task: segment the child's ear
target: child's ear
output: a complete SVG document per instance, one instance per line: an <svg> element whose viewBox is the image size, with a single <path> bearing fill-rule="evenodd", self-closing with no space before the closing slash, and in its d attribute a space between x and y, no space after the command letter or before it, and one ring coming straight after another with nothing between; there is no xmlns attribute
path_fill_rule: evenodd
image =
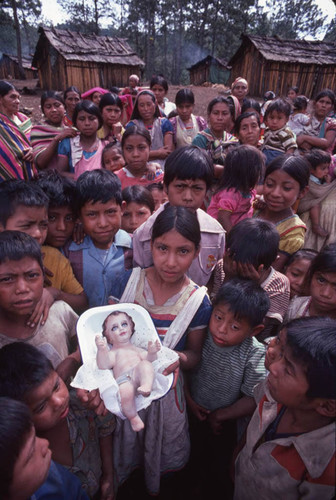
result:
<svg viewBox="0 0 336 500"><path fill-rule="evenodd" d="M127 205L126 203L127 202L123 200L121 204L121 210L122 214L123 214L125 210Z"/></svg>
<svg viewBox="0 0 336 500"><path fill-rule="evenodd" d="M250 333L250 337L254 337L260 334L264 328L265 327L264 324L260 324L252 328Z"/></svg>
<svg viewBox="0 0 336 500"><path fill-rule="evenodd" d="M298 196L298 199L302 199L309 190L309 186L306 186L305 188L301 190Z"/></svg>
<svg viewBox="0 0 336 500"><path fill-rule="evenodd" d="M331 418L335 418L336 416L336 400L332 399L322 399L318 406L316 407L316 411L320 414L326 417Z"/></svg>

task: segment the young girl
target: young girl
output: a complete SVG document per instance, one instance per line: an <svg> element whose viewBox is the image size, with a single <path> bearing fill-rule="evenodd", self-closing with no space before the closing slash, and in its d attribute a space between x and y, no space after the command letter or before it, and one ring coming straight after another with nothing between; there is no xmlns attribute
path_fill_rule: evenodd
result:
<svg viewBox="0 0 336 500"><path fill-rule="evenodd" d="M224 165L225 157L227 153L227 149L233 142L237 142L237 139L229 133L227 131L231 123L234 111L232 102L222 96L218 96L209 103L207 111L208 115L208 127L196 135L192 142L192 144L209 151L214 162L214 164Z"/></svg>
<svg viewBox="0 0 336 500"><path fill-rule="evenodd" d="M119 302L129 302L139 304L147 310L152 318L163 345L176 350L180 358L179 362L181 370L189 370L195 367L200 359L202 345L211 313L211 306L204 286L200 288L185 275L200 248L200 229L196 214L183 207L169 206L158 215L153 227L151 241L153 260L153 266L146 269L134 268L125 288L120 279L120 291L124 290ZM117 428L114 435L114 459L117 477L122 483L135 467L143 466L147 487L151 494L157 494L160 486L160 475L170 471L175 471L185 466L189 456L189 441L186 411L181 377L178 377L176 387L171 389L165 397L151 403L149 407L141 412L141 417L145 424L146 432L141 434L133 432L128 421L117 419ZM171 366L167 373L177 367Z"/></svg>
<svg viewBox="0 0 336 500"><path fill-rule="evenodd" d="M263 154L256 148L248 145L242 145L232 149L227 155L224 170L217 189L211 200L207 213L217 219L226 231L229 231L236 223L245 218L252 217L253 211L252 205L256 195L255 187L261 175L264 164Z"/></svg>
<svg viewBox="0 0 336 500"><path fill-rule="evenodd" d="M97 131L102 125L102 118L98 107L89 100L85 100L77 104L73 116L74 125L79 130L80 134L73 138L66 138L61 141L58 148L58 169L60 172L76 179L85 171L101 168L101 159L102 153L105 143L97 137Z"/></svg>
<svg viewBox="0 0 336 500"><path fill-rule="evenodd" d="M172 126L168 119L160 117L160 112L154 93L149 90L144 90L139 93L135 102L130 122L127 124L126 128L132 125L142 125L150 132L151 141L149 159L154 160L163 167L166 159L173 149L173 131Z"/></svg>
<svg viewBox="0 0 336 500"><path fill-rule="evenodd" d="M102 167L112 172L116 172L125 166L125 160L123 156L122 150L121 143L116 140L112 142L108 142L105 146L102 152Z"/></svg>
<svg viewBox="0 0 336 500"><path fill-rule="evenodd" d="M150 81L150 90L154 93L159 107L161 112L162 116L167 117L173 111L175 111L176 107L174 103L169 101L166 96L168 92L168 83L166 79L161 75L154 75Z"/></svg>
<svg viewBox="0 0 336 500"><path fill-rule="evenodd" d="M123 155L127 165L120 170L116 174L119 178L123 189L128 186L135 185L141 185L145 186L153 182L159 182L163 180L163 172L158 164L148 163L150 156L151 139L149 131L141 125L134 125L133 126L127 127L121 142Z"/></svg>
<svg viewBox="0 0 336 500"><path fill-rule="evenodd" d="M64 127L63 122L65 112L64 101L60 94L54 91L45 91L41 97L41 109L44 115L45 119L43 123L33 126L31 133L31 142L33 149L35 163L40 170L45 168L52 169L57 168L57 163L58 159L57 154L58 144L65 138L69 137L74 137L78 134L77 130L71 127Z"/></svg>
<svg viewBox="0 0 336 500"><path fill-rule="evenodd" d="M310 123L310 118L307 114L307 109L309 101L307 97L303 96L299 96L294 99L293 106L293 110L288 121L288 125L291 129L297 136L304 132L304 127Z"/></svg>
<svg viewBox="0 0 336 500"><path fill-rule="evenodd" d="M310 297L294 297L290 304L286 318L287 322L296 318L308 316L327 316L332 318L336 318L336 243L327 246L316 256L312 262L308 273L307 280L310 292Z"/></svg>
<svg viewBox="0 0 336 500"><path fill-rule="evenodd" d="M180 89L175 96L175 102L178 115L170 119L173 127L173 139L176 148L183 146L190 145L192 141L200 131L204 130L207 126L206 120L202 117L193 115L193 112L195 100L192 90L188 89Z"/></svg>
<svg viewBox="0 0 336 500"><path fill-rule="evenodd" d="M306 192L309 180L309 167L306 161L300 157L282 155L278 157L269 164L266 170L263 190L263 194L265 205L262 209L256 211L254 216L271 222L275 224L280 236L279 251L278 257L273 266L276 270L281 271L291 255L303 247L304 241L306 226L294 212L292 207L298 199L302 198Z"/></svg>
<svg viewBox="0 0 336 500"><path fill-rule="evenodd" d="M122 134L124 133L124 128L121 123L121 117L123 110L123 105L121 100L119 96L115 94L109 93L105 93L101 98L99 104L99 108L102 115L103 122L103 126L98 130L98 137L105 140L112 141L116 140L121 141Z"/></svg>
<svg viewBox="0 0 336 500"><path fill-rule="evenodd" d="M292 255L288 261L286 266L284 269L284 273L290 281L290 297L306 295L307 288L306 281L307 276L312 262L318 253L317 251L310 249L303 249L299 250Z"/></svg>
<svg viewBox="0 0 336 500"><path fill-rule="evenodd" d="M129 233L133 233L141 224L147 220L154 211L155 206L152 194L143 186L133 185L125 188L122 192L123 201L125 201L126 205L122 214L121 228Z"/></svg>
<svg viewBox="0 0 336 500"><path fill-rule="evenodd" d="M74 86L69 86L64 92L63 98L64 100L66 113L65 113L63 121L64 121L64 125L69 127L73 126L73 116L76 105L80 102L81 98L80 91Z"/></svg>

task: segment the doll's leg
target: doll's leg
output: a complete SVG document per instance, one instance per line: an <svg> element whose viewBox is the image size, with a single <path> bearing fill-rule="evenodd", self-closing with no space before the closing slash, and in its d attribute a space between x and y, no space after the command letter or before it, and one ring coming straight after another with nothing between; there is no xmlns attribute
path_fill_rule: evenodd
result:
<svg viewBox="0 0 336 500"><path fill-rule="evenodd" d="M139 381L139 385L137 389L138 393L146 397L150 395L152 389L154 378L154 370L151 362L146 360L142 360L144 361L139 362L135 369L136 377Z"/></svg>
<svg viewBox="0 0 336 500"><path fill-rule="evenodd" d="M119 387L120 396L121 400L121 407L123 412L126 417L130 422L133 430L137 432L144 428L144 425L136 410L135 400L136 386L132 380L128 382L122 383Z"/></svg>

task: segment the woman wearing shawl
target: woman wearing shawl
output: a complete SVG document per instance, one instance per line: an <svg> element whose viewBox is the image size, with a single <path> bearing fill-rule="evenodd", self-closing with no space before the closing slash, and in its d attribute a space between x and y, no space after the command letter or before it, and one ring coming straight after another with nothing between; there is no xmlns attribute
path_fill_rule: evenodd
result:
<svg viewBox="0 0 336 500"><path fill-rule="evenodd" d="M33 158L33 154L31 145L29 141L29 136L32 125L30 118L19 112L20 95L13 85L3 79L0 83L0 181L15 178L27 180L32 178L37 173L32 162Z"/></svg>

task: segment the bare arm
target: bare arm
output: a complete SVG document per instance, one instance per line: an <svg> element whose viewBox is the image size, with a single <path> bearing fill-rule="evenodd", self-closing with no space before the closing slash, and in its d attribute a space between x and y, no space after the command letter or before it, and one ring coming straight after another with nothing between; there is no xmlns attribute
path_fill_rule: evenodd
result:
<svg viewBox="0 0 336 500"><path fill-rule="evenodd" d="M246 416L252 415L256 407L255 401L253 397L243 396L230 406L225 408L220 408L210 413L208 420L212 429L215 434L219 434L221 430L222 423L227 420L235 419Z"/></svg>
<svg viewBox="0 0 336 500"><path fill-rule="evenodd" d="M164 135L163 142L163 147L156 150L151 150L149 154L149 160L162 159L166 159L173 150L174 149L173 142L173 137L171 133L167 133Z"/></svg>
<svg viewBox="0 0 336 500"><path fill-rule="evenodd" d="M101 492L100 500L113 500L115 497L114 493L113 470L113 434L103 437L99 438L100 453L102 465L102 475L100 480Z"/></svg>
<svg viewBox="0 0 336 500"><path fill-rule="evenodd" d="M46 148L36 156L35 160L36 164L39 169L43 169L47 167L49 163L52 159L57 153L59 142L65 138L70 137L74 137L79 133L73 128L66 128L55 136Z"/></svg>
<svg viewBox="0 0 336 500"><path fill-rule="evenodd" d="M199 362L201 358L201 352L207 329L206 328L194 330L189 332L187 336L186 349L178 353L180 360L180 365L183 370L189 370L195 367Z"/></svg>
<svg viewBox="0 0 336 500"><path fill-rule="evenodd" d="M55 301L58 300L62 300L68 304L79 314L85 311L88 307L88 301L86 295L84 291L79 294L75 294L64 292L58 289L52 287L48 287L48 290L52 295Z"/></svg>
<svg viewBox="0 0 336 500"><path fill-rule="evenodd" d="M231 216L232 218L232 213L228 211L224 210L219 210L217 219L218 221L227 232L229 232L232 227Z"/></svg>
<svg viewBox="0 0 336 500"><path fill-rule="evenodd" d="M329 148L333 143L336 137L336 131L332 130L331 130L326 133L324 138L321 138L304 134L298 136L297 139L297 143L300 148L304 142L309 144L312 147L320 148L325 150Z"/></svg>

